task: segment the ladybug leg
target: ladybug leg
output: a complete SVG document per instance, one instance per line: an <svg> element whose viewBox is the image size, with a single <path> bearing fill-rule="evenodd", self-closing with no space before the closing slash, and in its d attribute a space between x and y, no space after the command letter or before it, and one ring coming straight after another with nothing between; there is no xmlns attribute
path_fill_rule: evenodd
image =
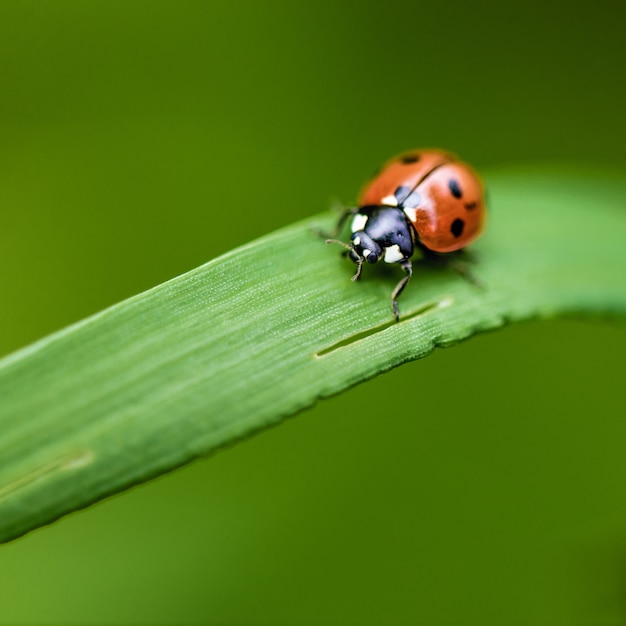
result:
<svg viewBox="0 0 626 626"><path fill-rule="evenodd" d="M459 256L464 260L471 264L478 263L480 255L473 249L464 248L458 251Z"/></svg>
<svg viewBox="0 0 626 626"><path fill-rule="evenodd" d="M335 239L341 231L347 220L351 216L358 212L358 208L354 207L355 208L344 208L342 212L339 217L334 229L331 233L321 230L316 231L317 235L323 238L328 239Z"/></svg>
<svg viewBox="0 0 626 626"><path fill-rule="evenodd" d="M396 286L393 292L391 297L392 303L392 310L396 321L399 321L399 312L398 308L397 299L400 295L406 286L412 276L412 262L408 259L401 263L401 267L405 270L406 274L399 282Z"/></svg>
<svg viewBox="0 0 626 626"><path fill-rule="evenodd" d="M362 268L365 258L359 255L354 248L354 246L346 243L342 241L334 239L327 239L325 243L334 243L339 245L345 248L344 255L352 252L352 258L357 265L357 269L355 273L352 278L353 282L359 279L362 271Z"/></svg>
<svg viewBox="0 0 626 626"><path fill-rule="evenodd" d="M436 266L450 268L474 286L481 289L486 289L485 284L471 271L470 264L476 261L476 257L475 252L465 249L449 253L436 253L420 245L425 260Z"/></svg>
<svg viewBox="0 0 626 626"><path fill-rule="evenodd" d="M463 278L476 287L483 290L487 288L485 285L472 271L468 263L462 261L457 258L451 258L447 260L449 267L459 274Z"/></svg>

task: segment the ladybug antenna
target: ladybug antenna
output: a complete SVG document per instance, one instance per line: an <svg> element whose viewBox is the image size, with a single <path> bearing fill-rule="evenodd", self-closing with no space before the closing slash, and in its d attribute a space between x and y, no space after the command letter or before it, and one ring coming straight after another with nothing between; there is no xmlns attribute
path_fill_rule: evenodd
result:
<svg viewBox="0 0 626 626"><path fill-rule="evenodd" d="M332 243L337 244L343 247L349 251L354 251L354 246L352 245L336 239L326 239L326 243Z"/></svg>
<svg viewBox="0 0 626 626"><path fill-rule="evenodd" d="M326 239L326 243L332 243L337 244L345 248L347 252L351 253L357 265L357 272L353 275L352 280L355 281L359 279L361 274L362 268L365 258L358 254L353 244L349 244L345 242L335 239Z"/></svg>

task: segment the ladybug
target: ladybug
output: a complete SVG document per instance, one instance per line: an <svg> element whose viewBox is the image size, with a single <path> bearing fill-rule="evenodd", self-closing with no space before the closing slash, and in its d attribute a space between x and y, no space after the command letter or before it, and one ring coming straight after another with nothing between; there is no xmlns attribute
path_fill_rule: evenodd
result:
<svg viewBox="0 0 626 626"><path fill-rule="evenodd" d="M381 261L399 264L406 273L392 292L392 309L395 319L399 320L397 299L412 276L411 258L417 248L425 257L435 257L459 251L471 243L480 235L485 215L485 207L483 185L473 169L448 152L430 149L411 151L400 155L387 162L373 179L364 186L358 201L358 207L345 212L339 222L338 230L348 217L352 216L350 244L328 238L328 243L337 243L347 248L349 257L358 266L352 280L359 280L364 262L375 263Z"/></svg>

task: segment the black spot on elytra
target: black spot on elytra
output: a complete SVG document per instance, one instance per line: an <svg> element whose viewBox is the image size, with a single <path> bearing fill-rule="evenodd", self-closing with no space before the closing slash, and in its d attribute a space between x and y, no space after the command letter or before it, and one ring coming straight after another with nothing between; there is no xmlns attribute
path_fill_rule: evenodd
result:
<svg viewBox="0 0 626 626"><path fill-rule="evenodd" d="M465 208L468 210L473 210L477 208L477 203L478 202L475 201L471 202L465 203Z"/></svg>
<svg viewBox="0 0 626 626"><path fill-rule="evenodd" d="M411 164L416 162L420 160L420 155L416 153L412 154L409 154L402 157L401 158L401 162L404 164Z"/></svg>
<svg viewBox="0 0 626 626"><path fill-rule="evenodd" d="M450 191L454 197L458 199L462 197L462 192L457 181L454 179L450 179L448 183L448 184Z"/></svg>
<svg viewBox="0 0 626 626"><path fill-rule="evenodd" d="M462 219L457 218L453 222L450 229L453 235L458 238L462 233L464 229L465 223Z"/></svg>
<svg viewBox="0 0 626 626"><path fill-rule="evenodd" d="M400 185L402 186L397 187L395 191L394 190L394 195L400 204L404 200L405 196L409 193L410 189L410 187L405 185Z"/></svg>

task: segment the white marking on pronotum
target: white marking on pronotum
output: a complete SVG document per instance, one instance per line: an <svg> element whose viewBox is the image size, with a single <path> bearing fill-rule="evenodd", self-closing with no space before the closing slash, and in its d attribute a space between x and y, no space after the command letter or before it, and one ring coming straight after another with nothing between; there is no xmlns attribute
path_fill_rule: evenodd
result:
<svg viewBox="0 0 626 626"><path fill-rule="evenodd" d="M371 254L371 250L367 249L364 249L363 252L363 257L366 258Z"/></svg>
<svg viewBox="0 0 626 626"><path fill-rule="evenodd" d="M368 216L360 213L357 213L352 220L351 229L352 232L362 231L364 228L368 220Z"/></svg>
<svg viewBox="0 0 626 626"><path fill-rule="evenodd" d="M409 219L411 222L415 222L416 218L417 208L411 207L405 207L403 210L405 214Z"/></svg>
<svg viewBox="0 0 626 626"><path fill-rule="evenodd" d="M398 202L396 197L393 195L389 195L383 198L382 199L382 204L388 206L398 206Z"/></svg>
<svg viewBox="0 0 626 626"><path fill-rule="evenodd" d="M361 241L360 236L359 238L358 236L353 239L353 244L356 246L360 245Z"/></svg>
<svg viewBox="0 0 626 626"><path fill-rule="evenodd" d="M402 260L405 256L401 253L398 243L393 245L385 248L384 262L389 263L393 263Z"/></svg>

